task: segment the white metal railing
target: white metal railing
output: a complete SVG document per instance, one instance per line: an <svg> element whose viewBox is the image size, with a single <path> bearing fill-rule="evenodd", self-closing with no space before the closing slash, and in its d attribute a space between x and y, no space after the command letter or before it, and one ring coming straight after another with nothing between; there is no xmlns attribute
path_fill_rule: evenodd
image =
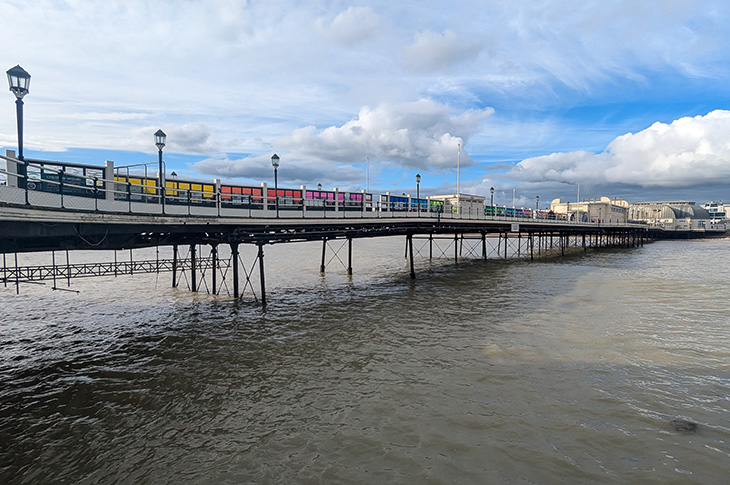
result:
<svg viewBox="0 0 730 485"><path fill-rule="evenodd" d="M626 223L588 222L538 218L534 212L532 217L497 215L487 215L482 211L465 208L461 214L434 211L434 206L419 209L395 210L378 202L368 202L362 192L360 202L346 200L349 194L344 192L344 200L304 199L305 190L301 190L302 197L274 197L267 194L260 196L221 193L219 184L206 183L200 185L214 185L218 188L214 192L184 188L174 188L130 182L137 177L128 173L125 181L95 176L91 177L80 174L67 174L64 170L35 164L31 161L24 161L0 155L2 159L15 163L24 163L27 167L56 175L44 178L29 174L27 169L25 175L0 168L0 203L77 211L85 211L159 215L280 219L379 218L435 218L439 220L477 220L507 222L514 224L539 222L546 224L580 226L626 226ZM147 183L155 178L144 177ZM14 185L8 183L15 177Z"/></svg>

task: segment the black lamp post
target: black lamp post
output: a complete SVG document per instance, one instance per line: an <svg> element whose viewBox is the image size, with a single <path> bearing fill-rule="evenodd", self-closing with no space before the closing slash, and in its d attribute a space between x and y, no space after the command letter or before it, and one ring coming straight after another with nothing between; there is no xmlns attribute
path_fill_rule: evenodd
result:
<svg viewBox="0 0 730 485"><path fill-rule="evenodd" d="M23 102L23 98L29 91L30 75L21 66L17 65L6 72L7 74L10 90L16 97L17 130L18 136L18 154L17 159L23 161ZM18 187L27 189L27 164L24 162L17 167L18 181ZM27 198L27 190L26 193L26 203L28 203Z"/></svg>
<svg viewBox="0 0 730 485"><path fill-rule="evenodd" d="M539 200L540 198L538 194L536 197L536 211L539 210Z"/></svg>
<svg viewBox="0 0 730 485"><path fill-rule="evenodd" d="M280 157L275 153L271 158L272 165L274 169L275 193L276 218L279 218L278 190L278 169L280 161Z"/></svg>
<svg viewBox="0 0 730 485"><path fill-rule="evenodd" d="M158 174L160 186L160 202L162 206L162 212L165 213L165 180L163 166L162 152L164 147L166 143L166 135L160 128L154 135L155 139L155 143L158 149Z"/></svg>
<svg viewBox="0 0 730 485"><path fill-rule="evenodd" d="M494 187L490 187L490 196L491 196L490 200L490 204L492 208L492 214L493 216L497 214L495 214L494 201L494 191L495 191Z"/></svg>
<svg viewBox="0 0 730 485"><path fill-rule="evenodd" d="M420 198L420 186L421 176L420 174L416 174L415 178L417 185L417 207L418 207L417 211L419 216L420 216L421 203Z"/></svg>

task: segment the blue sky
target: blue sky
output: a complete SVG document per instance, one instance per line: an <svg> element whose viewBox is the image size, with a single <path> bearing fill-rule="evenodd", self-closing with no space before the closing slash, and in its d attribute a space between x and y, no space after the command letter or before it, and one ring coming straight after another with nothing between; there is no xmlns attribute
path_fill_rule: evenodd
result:
<svg viewBox="0 0 730 485"><path fill-rule="evenodd" d="M730 200L730 2L723 0L578 0L507 2L499 0L435 2L431 1L168 1L0 0L0 26L5 44L0 55L7 69L19 63L32 75L30 93L25 99L25 153L31 157L96 164L112 159L117 165L156 161L153 133L161 127L168 135L165 164L181 176L255 184L272 181L271 154L280 154L279 184L360 190L366 186L365 163L369 158L371 192L415 192L415 173L422 174L421 194L454 193L459 144L461 192L487 195L493 185L497 202L531 206L537 194L544 203L558 197L575 200L579 183L581 197L621 196L629 200ZM0 107L0 146L14 150L16 144L14 97L9 91Z"/></svg>

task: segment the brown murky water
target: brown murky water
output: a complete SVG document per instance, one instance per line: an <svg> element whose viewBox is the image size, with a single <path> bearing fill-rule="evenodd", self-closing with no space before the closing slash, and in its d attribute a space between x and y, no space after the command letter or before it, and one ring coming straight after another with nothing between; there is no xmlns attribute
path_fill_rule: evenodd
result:
<svg viewBox="0 0 730 485"><path fill-rule="evenodd" d="M269 308L169 288L169 274L74 281L78 295L38 286L0 288L0 483L633 483L721 483L726 480L730 453L730 274L727 263L729 240L654 243L635 250L589 252L582 256L539 262L417 262L418 280L410 281L401 239L355 241L355 274L351 280L335 265L324 278L319 275L319 246L312 243L266 247ZM699 424L695 433L678 432L669 422L679 417Z"/></svg>

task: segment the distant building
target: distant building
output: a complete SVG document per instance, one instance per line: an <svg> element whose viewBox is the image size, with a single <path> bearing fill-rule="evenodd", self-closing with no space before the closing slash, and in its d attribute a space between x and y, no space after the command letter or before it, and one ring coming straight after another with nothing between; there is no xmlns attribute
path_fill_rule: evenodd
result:
<svg viewBox="0 0 730 485"><path fill-rule="evenodd" d="M640 222L659 227L665 230L687 231L724 230L725 224L724 219L714 217L706 208L699 206L694 202L686 201L659 201L655 202L637 202L629 205L629 220L633 222Z"/></svg>
<svg viewBox="0 0 730 485"><path fill-rule="evenodd" d="M433 195L429 197L430 200L443 201L444 205L444 212L456 214L459 213L465 216L471 216L484 215L485 203L485 197L481 196L465 194L448 194L444 195Z"/></svg>
<svg viewBox="0 0 730 485"><path fill-rule="evenodd" d="M602 223L626 223L628 220L628 211L629 203L622 198L618 197L613 198L605 197L587 198L580 202L564 202L560 199L554 199L550 205L550 210L555 213L556 217L570 221Z"/></svg>
<svg viewBox="0 0 730 485"><path fill-rule="evenodd" d="M708 211L712 220L723 220L728 218L728 207L724 205L722 201L712 201L702 205L702 207Z"/></svg>

